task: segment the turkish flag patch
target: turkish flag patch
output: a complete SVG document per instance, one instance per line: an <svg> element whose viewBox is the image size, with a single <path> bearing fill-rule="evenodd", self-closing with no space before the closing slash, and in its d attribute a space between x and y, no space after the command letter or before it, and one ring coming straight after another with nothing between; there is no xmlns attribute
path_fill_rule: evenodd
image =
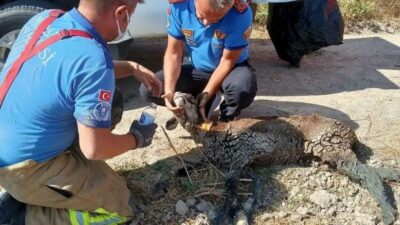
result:
<svg viewBox="0 0 400 225"><path fill-rule="evenodd" d="M98 100L101 101L110 101L111 97L111 91L104 90L100 90L99 93Z"/></svg>

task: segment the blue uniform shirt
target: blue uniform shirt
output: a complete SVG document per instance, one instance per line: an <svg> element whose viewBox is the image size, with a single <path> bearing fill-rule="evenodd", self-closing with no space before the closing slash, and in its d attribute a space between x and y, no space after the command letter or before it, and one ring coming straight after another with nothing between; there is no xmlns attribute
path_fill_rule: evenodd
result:
<svg viewBox="0 0 400 225"><path fill-rule="evenodd" d="M73 9L54 21L42 36L39 42L44 40L64 29L79 29L89 33L95 38L72 37L56 42L25 63L10 89L0 109L0 167L6 166L30 159L41 162L54 158L66 150L74 141L77 137L77 121L88 126L98 128L109 128L111 124L110 111L115 82L112 60L106 43L92 26L77 10ZM35 16L24 26L11 51L0 77L1 84L8 70L19 56L39 24L48 16L49 10Z"/></svg>
<svg viewBox="0 0 400 225"><path fill-rule="evenodd" d="M248 49L248 40L250 36L252 27L252 12L250 7L242 0L236 0L233 8L218 22L206 27L200 22L196 16L194 0L182 0L177 3L170 4L168 12L168 34L173 37L179 40L183 40L185 44L193 65L198 70L206 72L214 71L219 64L224 49L232 50L243 49L240 57L236 63L240 63L246 60L249 54Z"/></svg>

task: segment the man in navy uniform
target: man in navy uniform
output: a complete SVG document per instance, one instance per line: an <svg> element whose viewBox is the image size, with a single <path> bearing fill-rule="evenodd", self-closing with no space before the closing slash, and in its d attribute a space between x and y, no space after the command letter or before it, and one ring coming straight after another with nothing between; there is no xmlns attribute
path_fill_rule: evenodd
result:
<svg viewBox="0 0 400 225"><path fill-rule="evenodd" d="M255 74L248 61L249 53L248 46L252 28L252 12L245 0L170 0L170 6L168 10L168 44L164 58L164 70L156 74L164 83L164 102L159 99L152 98L146 87L142 85L141 96L159 104L165 103L168 109L175 113L179 113L182 109L175 107L172 101L175 92L178 91L197 95L205 92L209 103L201 105L200 110L204 119L217 92L222 91L225 100L220 104L220 113L219 120L224 121L232 120L240 114L241 110L249 106L253 101L257 91L257 83ZM183 49L185 45L190 59L190 64L182 64Z"/></svg>

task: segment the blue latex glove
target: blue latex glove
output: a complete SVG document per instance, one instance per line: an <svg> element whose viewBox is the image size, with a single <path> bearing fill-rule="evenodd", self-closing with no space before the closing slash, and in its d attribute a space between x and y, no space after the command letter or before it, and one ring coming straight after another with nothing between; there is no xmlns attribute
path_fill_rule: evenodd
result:
<svg viewBox="0 0 400 225"><path fill-rule="evenodd" d="M137 148L140 148L148 146L152 143L152 140L156 130L157 126L158 125L154 123L147 125L140 125L138 121L139 120L134 120L130 128L129 133L135 137L137 144Z"/></svg>

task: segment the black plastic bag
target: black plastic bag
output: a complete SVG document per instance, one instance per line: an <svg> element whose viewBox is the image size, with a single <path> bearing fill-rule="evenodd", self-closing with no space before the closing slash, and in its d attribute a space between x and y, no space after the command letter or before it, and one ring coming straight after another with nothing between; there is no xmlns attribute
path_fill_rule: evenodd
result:
<svg viewBox="0 0 400 225"><path fill-rule="evenodd" d="M336 0L306 0L286 3L269 3L269 12L267 20L267 29L279 57L294 66L298 68L302 57L323 47L342 44L343 39L344 25L342 16Z"/></svg>

